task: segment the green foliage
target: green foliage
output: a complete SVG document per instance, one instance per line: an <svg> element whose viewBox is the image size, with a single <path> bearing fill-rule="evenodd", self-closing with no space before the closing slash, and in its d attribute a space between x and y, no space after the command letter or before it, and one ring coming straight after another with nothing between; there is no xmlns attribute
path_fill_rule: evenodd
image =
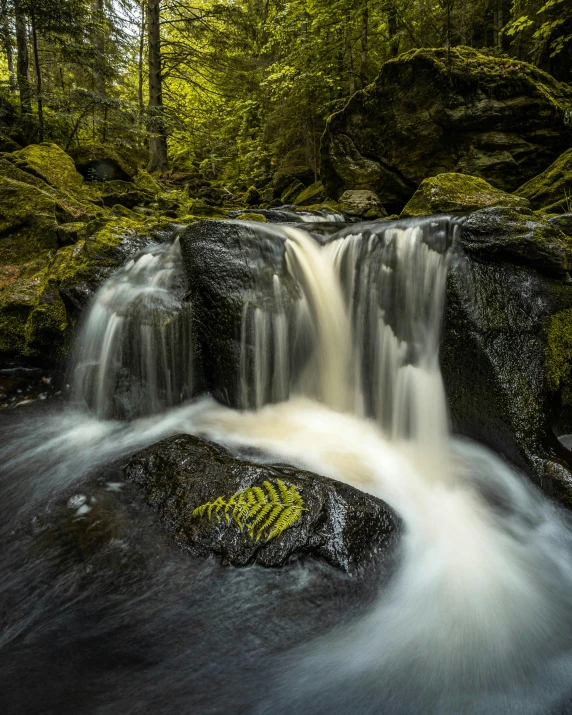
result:
<svg viewBox="0 0 572 715"><path fill-rule="evenodd" d="M242 532L246 528L250 536L258 541L266 531L266 542L278 536L284 531L294 525L301 517L305 510L302 498L298 492L298 487L294 485L288 487L282 480L277 479L278 492L269 480L263 482L264 489L257 486L249 488L233 495L227 500L221 496L198 507L193 511L193 517L202 517L207 516L210 521L214 511L214 516L219 521L224 514L227 524L233 519Z"/></svg>

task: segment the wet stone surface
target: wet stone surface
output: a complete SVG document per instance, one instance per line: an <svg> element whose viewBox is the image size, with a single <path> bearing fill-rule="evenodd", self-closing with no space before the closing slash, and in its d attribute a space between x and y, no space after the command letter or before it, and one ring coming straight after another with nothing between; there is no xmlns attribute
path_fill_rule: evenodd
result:
<svg viewBox="0 0 572 715"><path fill-rule="evenodd" d="M162 523L177 544L199 557L219 556L223 564L241 566L254 562L267 566L282 566L295 554L309 554L323 559L342 570L350 572L374 560L388 563L394 554L401 523L387 503L342 483L285 465L258 464L236 458L223 448L194 436L179 435L167 439L142 451L133 457L124 468L125 478L138 484L143 488L147 502L157 509ZM266 529L257 541L258 531L250 533L247 527L241 529L232 517L234 507L228 508L226 520L224 505L218 511L213 507L210 520L206 509L203 516L193 515L195 509L222 496L226 504L232 495L256 486L266 492L265 482L271 483L281 497L279 481L287 488L295 487L302 499L303 512L295 522L274 538L266 540L272 529Z"/></svg>

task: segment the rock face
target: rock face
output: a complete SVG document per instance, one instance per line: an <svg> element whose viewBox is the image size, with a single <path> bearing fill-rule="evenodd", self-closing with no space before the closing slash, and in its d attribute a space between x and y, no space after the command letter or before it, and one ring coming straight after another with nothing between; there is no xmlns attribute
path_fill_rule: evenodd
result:
<svg viewBox="0 0 572 715"><path fill-rule="evenodd" d="M530 205L527 199L512 195L495 188L482 179L464 174L452 173L444 173L424 180L401 213L401 218L412 217L441 213L468 212L491 206L501 206L526 208Z"/></svg>
<svg viewBox="0 0 572 715"><path fill-rule="evenodd" d="M344 211L358 216L365 219L373 219L387 216L387 213L381 203L380 199L373 191L367 190L349 190L344 192L340 198L340 208Z"/></svg>
<svg viewBox="0 0 572 715"><path fill-rule="evenodd" d="M529 472L538 484L568 506L572 506L572 476L565 465L568 458L554 434L572 432L572 284L566 273L572 264L572 240L550 222L539 218L529 211L505 208L489 208L471 214L462 224L459 250L448 275L444 336L441 348L441 364L454 430L486 443Z"/></svg>
<svg viewBox="0 0 572 715"><path fill-rule="evenodd" d="M288 313L297 297L297 288L286 268L284 237L269 227L266 232L262 222L257 232L243 224L212 220L201 221L189 226L181 235L180 240L184 263L189 282L189 290L193 313L193 334L199 347L204 353L197 362L203 365L206 386L220 402L234 406L240 405L239 386L241 355L241 338L246 297L250 311L257 309L263 312L276 312L275 274L279 280L279 296L284 310ZM252 335L246 334L246 351L253 352Z"/></svg>
<svg viewBox="0 0 572 715"><path fill-rule="evenodd" d="M572 148L565 152L543 172L526 183L518 189L516 193L530 200L531 205L535 209L550 213L551 212L558 213L572 210Z"/></svg>
<svg viewBox="0 0 572 715"><path fill-rule="evenodd" d="M572 146L572 126L568 119L572 110L572 88L526 63L486 56L469 48L453 48L449 55L445 49L413 50L384 64L375 83L354 95L343 110L330 117L321 144L321 177L330 197L337 198L347 189L369 189L376 192L389 213L399 212L425 177L448 172L459 172L477 176L506 191L512 191L545 169L566 148Z"/></svg>
<svg viewBox="0 0 572 715"><path fill-rule="evenodd" d="M134 456L124 468L125 477L143 487L148 503L158 510L161 522L177 543L198 557L219 556L224 564L243 566L253 562L268 566L281 566L295 554L307 554L322 558L338 568L349 571L368 563L371 557L379 554L389 557L393 554L400 528L399 518L384 502L342 483L284 465L263 465L235 458L221 447L190 435L179 435L160 442ZM259 487L268 498L265 481L275 488L278 498L282 498L280 483L287 489L297 488L303 504L303 511L296 521L274 538L267 540L268 530L257 540L257 532L249 533L248 527L240 528L233 516L234 506L227 509L228 521L225 517L223 504L217 515L215 506L209 520L207 511L203 516L193 515L195 508L222 497L226 504L231 496L253 487ZM248 515L241 520L248 522Z"/></svg>
<svg viewBox="0 0 572 715"><path fill-rule="evenodd" d="M49 185L72 194L82 189L83 178L76 170L71 157L55 144L49 143L31 145L7 155L6 158L19 168Z"/></svg>

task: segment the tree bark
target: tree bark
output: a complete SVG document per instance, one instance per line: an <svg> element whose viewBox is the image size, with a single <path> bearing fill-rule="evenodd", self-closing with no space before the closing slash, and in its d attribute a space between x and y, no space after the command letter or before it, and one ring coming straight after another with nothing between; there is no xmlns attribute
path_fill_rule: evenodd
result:
<svg viewBox="0 0 572 715"><path fill-rule="evenodd" d="M364 4L362 10L361 39L360 75L364 85L368 85L367 59L368 49L368 29L369 13L368 0L364 0Z"/></svg>
<svg viewBox="0 0 572 715"><path fill-rule="evenodd" d="M168 169L167 148L167 143L162 92L162 67L160 25L160 10L161 0L148 0L147 10L148 22L148 51L149 81L149 118L148 127L150 134L149 146L150 150L149 171L164 171Z"/></svg>
<svg viewBox="0 0 572 715"><path fill-rule="evenodd" d="M2 0L0 7L0 9L2 20L2 37L4 44L6 54L9 77L9 84L11 93L17 91L17 82L14 67L12 39L8 17L7 0Z"/></svg>
<svg viewBox="0 0 572 715"><path fill-rule="evenodd" d="M22 11L19 0L15 0L14 4L15 12L16 39L17 47L17 77L20 101L21 112L23 116L32 114L32 96L29 78L29 60L27 40L27 34L26 19Z"/></svg>
<svg viewBox="0 0 572 715"><path fill-rule="evenodd" d="M140 6L141 18L139 42L138 65L138 95L139 117L139 129L142 133L144 118L144 97L143 93L144 87L144 51L146 27L146 4L145 0L141 0Z"/></svg>
<svg viewBox="0 0 572 715"><path fill-rule="evenodd" d="M39 54L38 42L35 18L33 14L31 18L33 51L36 85L36 95L38 118L39 140L40 144L44 139L44 127L43 104L43 91L41 69Z"/></svg>
<svg viewBox="0 0 572 715"><path fill-rule="evenodd" d="M389 53L391 58L397 57L399 53L399 36L397 35L398 23L398 18L397 9L394 0L389 0L382 6L387 18L387 22L389 43Z"/></svg>
<svg viewBox="0 0 572 715"><path fill-rule="evenodd" d="M92 0L91 7L94 24L93 47L94 58L93 71L94 90L99 93L103 94L105 88L104 83L103 64L105 60L105 46L104 23L105 19L104 4L104 0Z"/></svg>
<svg viewBox="0 0 572 715"><path fill-rule="evenodd" d="M348 75L349 91L350 96L354 94L356 90L355 85L355 75L353 63L352 42L352 35L351 16L349 11L346 16L345 37L346 53L347 71Z"/></svg>

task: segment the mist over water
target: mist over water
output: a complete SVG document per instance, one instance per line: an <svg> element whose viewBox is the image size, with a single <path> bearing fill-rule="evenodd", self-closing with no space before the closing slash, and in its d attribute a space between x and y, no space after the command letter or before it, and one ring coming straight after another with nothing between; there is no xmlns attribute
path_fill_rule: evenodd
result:
<svg viewBox="0 0 572 715"><path fill-rule="evenodd" d="M130 262L100 288L80 336L73 368L75 404L18 416L9 444L0 448L3 471L2 535L12 535L22 521L63 496L82 490L96 472L111 509L125 497L113 491L113 467L142 447L181 431L203 435L236 450L255 447L269 456L347 482L386 501L404 520L397 569L387 586L376 585L361 605L358 595L368 589L366 577L351 579L320 563L297 563L279 570L215 568L175 553L155 561L145 541L153 531L139 515L131 526L139 557L150 562L125 588L126 600L114 595L115 612L101 605L101 638L119 651L117 631L126 630L132 660L144 641L154 656L105 676L105 696L84 672L95 700L80 700L80 712L205 712L396 714L562 714L570 711L572 683L572 531L569 518L508 465L482 446L450 437L438 356L447 270L455 245L456 227L445 218L415 222L352 226L321 242L299 226L272 227L285 241L287 267L301 295L293 314L282 307L280 277L274 279L275 312L271 314L244 304L239 375L242 412L222 406L207 397L185 403L192 378L191 341L178 244L156 247ZM12 616L0 647L0 656L15 663L52 642L50 619L61 620L61 590L38 605L30 595L28 617ZM122 367L134 372L150 389L143 416L130 422L105 421ZM15 541L4 562L9 578L2 589L33 593L31 583L45 578L43 561L20 575L15 566L23 548ZM82 581L86 592L73 598L86 600L95 613L108 588L104 569L88 563L95 575ZM246 363L246 338L254 345L253 364ZM78 407L80 396L92 402L93 414ZM4 415L0 429L9 434Z"/></svg>

